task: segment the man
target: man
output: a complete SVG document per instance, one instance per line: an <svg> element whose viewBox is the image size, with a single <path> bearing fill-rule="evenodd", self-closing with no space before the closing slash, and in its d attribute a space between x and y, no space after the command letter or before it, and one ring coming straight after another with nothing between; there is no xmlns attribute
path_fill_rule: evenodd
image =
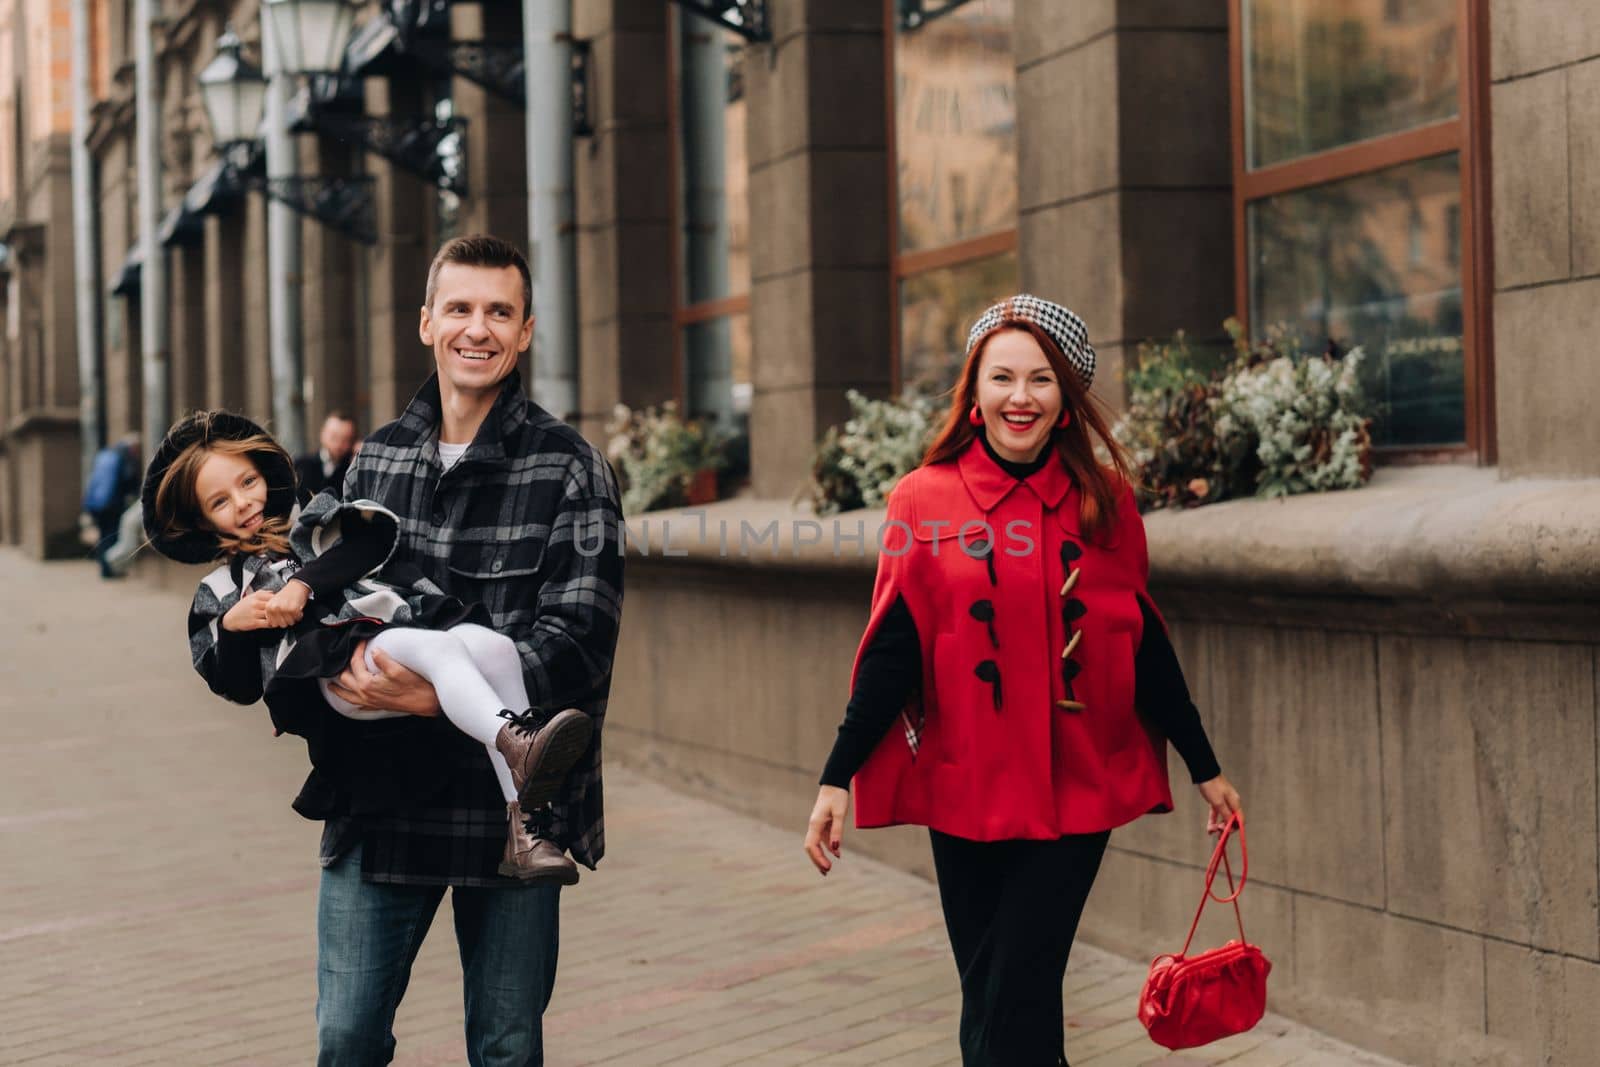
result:
<svg viewBox="0 0 1600 1067"><path fill-rule="evenodd" d="M139 438L131 434L100 450L93 458L82 501L82 509L90 518L98 533L95 551L102 579L123 578L125 570L114 566L109 554L118 538L120 521L132 498L136 505L140 485Z"/></svg>
<svg viewBox="0 0 1600 1067"><path fill-rule="evenodd" d="M319 452L296 457L294 464L298 485L297 497L302 507L322 490L332 487L337 493L343 485L353 455L357 435L354 420L342 411L334 410L327 415L319 434Z"/></svg>
<svg viewBox="0 0 1600 1067"><path fill-rule="evenodd" d="M491 236L452 239L439 249L430 269L419 334L433 350L436 369L400 417L368 436L345 481L345 498L378 500L399 515L403 533L394 561L414 564L447 592L487 607L495 629L514 638L537 722L570 705L593 717L596 737L535 829L592 869L604 851L598 731L605 711L622 597L621 523L616 480L601 454L574 430L525 398L515 364L532 337L530 273L516 248ZM334 813L324 826L319 913L319 1065L387 1064L395 1046L391 1026L414 958L444 891L450 887L464 974L467 1051L474 1066L543 1064L541 1015L551 996L556 968L559 886L523 887L496 874L505 832L505 806L482 745L447 726L431 686L378 651L371 672L360 648L334 690L357 707L410 711L441 758L455 761L447 787L412 811L355 818Z"/></svg>

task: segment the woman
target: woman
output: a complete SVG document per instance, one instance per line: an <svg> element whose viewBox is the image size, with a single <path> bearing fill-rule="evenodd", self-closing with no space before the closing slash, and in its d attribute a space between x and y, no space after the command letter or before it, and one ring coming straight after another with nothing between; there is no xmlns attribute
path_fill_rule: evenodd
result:
<svg viewBox="0 0 1600 1067"><path fill-rule="evenodd" d="M961 1046L966 1067L1054 1067L1064 1063L1061 986L1075 931L1112 829L1149 812L1172 810L1164 746L1172 740L1209 808L1213 828L1240 807L1239 795L1220 772L1162 622L1146 590L1148 557L1125 458L1089 392L1096 360L1083 322L1067 308L1023 294L989 308L973 327L948 419L919 467L891 493L870 618L856 658L850 702L822 778L804 847L824 876L839 853L854 776L859 828L911 823L929 827L940 896L962 986Z"/></svg>

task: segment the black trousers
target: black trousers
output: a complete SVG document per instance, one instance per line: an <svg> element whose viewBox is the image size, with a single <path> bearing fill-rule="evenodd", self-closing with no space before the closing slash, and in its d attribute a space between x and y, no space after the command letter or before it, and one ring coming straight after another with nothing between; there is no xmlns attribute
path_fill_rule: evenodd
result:
<svg viewBox="0 0 1600 1067"><path fill-rule="evenodd" d="M1082 911L1103 858L1110 832L1067 836L1056 840L976 842L930 830L933 856L947 930L960 976L963 1005L959 1031L964 1067L1058 1067L1065 1064L1062 989L1065 969Z"/></svg>

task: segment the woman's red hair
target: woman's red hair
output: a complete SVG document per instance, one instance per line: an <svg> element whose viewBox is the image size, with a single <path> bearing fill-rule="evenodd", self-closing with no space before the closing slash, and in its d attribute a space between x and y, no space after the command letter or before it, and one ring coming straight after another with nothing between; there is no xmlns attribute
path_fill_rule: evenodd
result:
<svg viewBox="0 0 1600 1067"><path fill-rule="evenodd" d="M969 414L976 403L976 384L983 353L992 338L1006 330L1026 332L1040 345L1061 388L1064 405L1072 416L1066 428L1053 428L1047 448L1053 446L1080 491L1080 521L1086 537L1102 541L1116 522L1118 505L1125 486L1131 485L1130 464L1126 453L1111 435L1106 409L1082 383L1058 345L1041 327L1021 319L1007 319L980 337L965 362L945 420L923 458L924 465L952 460L968 447L982 430L969 422ZM1103 464L1096 455L1097 442L1110 461Z"/></svg>

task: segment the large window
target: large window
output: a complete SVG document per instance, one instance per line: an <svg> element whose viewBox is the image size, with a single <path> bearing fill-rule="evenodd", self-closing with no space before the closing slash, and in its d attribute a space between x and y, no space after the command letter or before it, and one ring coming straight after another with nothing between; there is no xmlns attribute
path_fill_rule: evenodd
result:
<svg viewBox="0 0 1600 1067"><path fill-rule="evenodd" d="M886 0L893 54L890 116L894 162L892 255L896 302L896 384L902 389L940 392L952 384L964 352L967 326L987 304L1017 291L1017 168L1013 0Z"/></svg>
<svg viewBox="0 0 1600 1067"><path fill-rule="evenodd" d="M1311 350L1364 348L1366 385L1379 407L1374 439L1390 452L1493 457L1490 417L1486 214L1474 207L1484 185L1482 0L1233 0L1235 214L1239 301L1255 336L1286 323Z"/></svg>
<svg viewBox="0 0 1600 1067"><path fill-rule="evenodd" d="M740 434L747 432L751 395L749 207L747 183L746 108L742 82L743 38L683 8L675 8L671 51L676 235L676 355L680 392L686 411Z"/></svg>

